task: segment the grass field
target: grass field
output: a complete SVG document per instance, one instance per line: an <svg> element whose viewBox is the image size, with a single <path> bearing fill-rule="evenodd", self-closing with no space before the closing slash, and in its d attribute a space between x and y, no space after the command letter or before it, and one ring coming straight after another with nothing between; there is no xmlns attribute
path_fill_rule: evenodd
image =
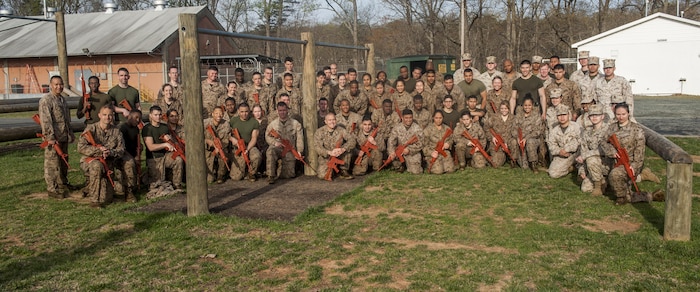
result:
<svg viewBox="0 0 700 292"><path fill-rule="evenodd" d="M301 290L484 290L609 290L700 291L700 208L697 194L694 199L691 242L666 242L662 240L664 203L615 206L610 199L581 193L570 177L556 180L515 169L468 170L444 176L399 174L386 172L370 176L363 186L319 208L309 210L290 222L254 220L212 215L189 218L182 214L134 212L135 207L150 203L114 204L100 211L69 200L50 200L34 194L45 190L42 174L43 155L39 149L13 151L0 155L0 213L0 247L0 290L91 291L216 290L220 291ZM692 155L700 155L700 139L672 138ZM665 162L648 150L647 164L658 174L665 175ZM639 186L645 191L665 187L665 176L661 185L645 182ZM72 170L68 176L73 183L82 182L82 173ZM72 163L77 167L76 145L71 145ZM700 183L695 178L693 192L700 193ZM700 165L694 164L694 172L700 172Z"/></svg>

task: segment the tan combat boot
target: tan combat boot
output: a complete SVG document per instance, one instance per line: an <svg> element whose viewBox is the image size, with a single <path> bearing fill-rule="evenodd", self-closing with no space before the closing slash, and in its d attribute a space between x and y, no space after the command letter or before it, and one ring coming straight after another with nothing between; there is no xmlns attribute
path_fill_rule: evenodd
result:
<svg viewBox="0 0 700 292"><path fill-rule="evenodd" d="M593 183L593 187L592 196L602 196L604 192L603 186L601 182L600 181L596 181L594 182Z"/></svg>
<svg viewBox="0 0 700 292"><path fill-rule="evenodd" d="M656 183L660 183L661 181L648 167L644 167L640 174L641 181L651 181Z"/></svg>

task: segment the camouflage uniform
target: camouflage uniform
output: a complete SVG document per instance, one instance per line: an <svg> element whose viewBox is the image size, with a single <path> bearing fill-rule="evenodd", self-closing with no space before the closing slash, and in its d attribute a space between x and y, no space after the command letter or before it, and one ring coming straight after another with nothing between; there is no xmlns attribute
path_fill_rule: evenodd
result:
<svg viewBox="0 0 700 292"><path fill-rule="evenodd" d="M284 86L284 75L287 73L291 73L293 77L293 80L292 87L299 89L302 86L300 85L302 78L302 74L300 73L293 72L289 71L285 71L281 73L280 73L277 78L275 82L278 85L278 89L282 89Z"/></svg>
<svg viewBox="0 0 700 292"><path fill-rule="evenodd" d="M386 91L381 95L380 95L375 91L374 91L368 100L368 104L367 113L373 114L375 110L381 110L382 104L385 99L390 99L391 101L391 93L390 93ZM374 105L371 103L374 102Z"/></svg>
<svg viewBox="0 0 700 292"><path fill-rule="evenodd" d="M603 79L603 74L599 72L595 77L591 78L589 74L586 78L579 80L579 88L580 86L582 96L588 95L594 97L595 101L599 101L596 95L596 85L598 81L598 80Z"/></svg>
<svg viewBox="0 0 700 292"><path fill-rule="evenodd" d="M251 84L245 88L243 93L243 97L241 102L236 102L239 104L246 100L251 109L255 105L260 105L264 113L268 114L269 112L274 110L274 100L273 102L275 92L273 87L273 85L267 87L263 86L260 88L255 88L255 86ZM257 102L256 99L256 93L257 95Z"/></svg>
<svg viewBox="0 0 700 292"><path fill-rule="evenodd" d="M351 111L348 114L348 116L344 116L341 112L336 115L337 127L341 127L348 131L353 133L352 134L356 133L357 129L361 126L362 116ZM325 121L318 126L320 127L325 125ZM353 129L353 123L354 125L354 132Z"/></svg>
<svg viewBox="0 0 700 292"><path fill-rule="evenodd" d="M544 79L539 78L542 80L543 88L545 88L555 80L552 77L548 76ZM538 74L536 77L540 77Z"/></svg>
<svg viewBox="0 0 700 292"><path fill-rule="evenodd" d="M369 156L365 153L361 159L360 164L354 164L352 174L357 176L366 174L370 165L373 170L377 170L382 165L382 161L386 148L385 138L381 136L379 129L376 136L374 139L376 143L377 149L372 150ZM361 130L355 135L356 147L354 156L359 156L360 148L366 142L370 136L372 129L369 133L365 133Z"/></svg>
<svg viewBox="0 0 700 292"><path fill-rule="evenodd" d="M124 140L120 131L110 124L106 129L102 129L98 123L87 125L83 133L90 132L94 138L95 142L110 150L109 156L105 159L110 169L106 169L98 158L102 157L103 153L99 148L91 145L82 134L78 141L78 152L83 155L80 162L81 168L85 173L88 178L88 182L86 188L88 195L92 203L109 203L113 200L114 189L106 177L108 171L114 169L114 160L124 154L125 150Z"/></svg>
<svg viewBox="0 0 700 292"><path fill-rule="evenodd" d="M74 138L74 134L71 128L70 111L65 100L62 96L48 93L39 100L39 113L41 124L41 128L44 139L48 141L52 140L56 142L64 153L68 154L68 144ZM54 193L59 194L67 193L67 189L63 186L68 184L68 180L67 175L68 167L62 160L55 150L53 146L47 146L44 150L44 177L47 184L47 190L50 194Z"/></svg>
<svg viewBox="0 0 700 292"><path fill-rule="evenodd" d="M174 86L171 84L172 88L173 88L172 97L173 100L177 100L181 102L182 104L184 96L184 92L180 84L178 84ZM158 93L157 95L157 99L155 100L162 100L164 96L161 88Z"/></svg>
<svg viewBox="0 0 700 292"><path fill-rule="evenodd" d="M175 110L178 115L179 119L178 124L182 125L184 124L184 120L183 111L182 101L180 100L173 99L171 103L169 104L164 100L166 99L159 99L153 104L159 106L162 110L162 114L164 118L165 116L169 110Z"/></svg>
<svg viewBox="0 0 700 292"><path fill-rule="evenodd" d="M629 157L631 167L636 175L640 174L643 166L645 151L645 137L642 128L636 123L629 121L626 126L621 126L616 122L609 125L604 136L606 142L612 134L616 134L621 146L625 148ZM622 164L613 168L608 175L608 180L618 199L625 198L629 203L630 189L630 180ZM602 143L601 147L607 157L614 159L617 151L611 143Z"/></svg>
<svg viewBox="0 0 700 292"><path fill-rule="evenodd" d="M467 68L460 68L453 73L453 77L454 83L455 85L464 80L464 70ZM468 68L471 69L474 77L482 75L481 74L481 72L477 69L472 66Z"/></svg>
<svg viewBox="0 0 700 292"><path fill-rule="evenodd" d="M368 103L371 98L373 98L376 91L374 87L373 88L371 85L369 89L362 87L361 87L358 89L363 100L364 100ZM378 103L378 105L380 104L382 103Z"/></svg>
<svg viewBox="0 0 700 292"><path fill-rule="evenodd" d="M421 164L422 136L423 132L419 125L414 122L407 128L402 122L393 127L387 141L387 153L394 153L397 147L404 144L415 135L418 139L418 141L412 144L407 147L409 153L404 156L406 168L411 174L419 174L423 172ZM397 157L393 162L394 168L401 168L402 166Z"/></svg>
<svg viewBox="0 0 700 292"><path fill-rule="evenodd" d="M500 114L496 115L491 115L485 122L484 131L490 143L488 149L495 167L499 167L503 165L508 158L503 149L495 150L497 146L493 142L494 138L489 129L493 129L498 134L502 137L513 157L517 161L520 153L516 139L512 135L515 116L509 113L505 121Z"/></svg>
<svg viewBox="0 0 700 292"><path fill-rule="evenodd" d="M343 160L344 164L337 167L342 171L348 171L352 162L352 152L355 147L355 139L353 134L341 127L337 127L331 130L327 125L316 130L314 137L314 146L318 156L317 177L321 179L325 178L326 173L329 169L327 164L330 160L330 156L327 152L337 148L344 148L347 150L337 158ZM340 147L337 147L337 142L342 139Z"/></svg>
<svg viewBox="0 0 700 292"><path fill-rule="evenodd" d="M437 104L438 94L445 91L444 86L436 81L436 83L431 86L426 82L424 88L424 93L422 94L423 98L423 104L426 109L431 113L432 113L438 108Z"/></svg>
<svg viewBox="0 0 700 292"><path fill-rule="evenodd" d="M500 107L500 103L503 101L509 102L511 97L509 93L512 91L507 91L502 89L500 92L497 92L492 89L487 92L487 113L492 114L501 115L498 112ZM496 109L495 113L491 106L491 102Z"/></svg>
<svg viewBox="0 0 700 292"><path fill-rule="evenodd" d="M397 124L401 123L401 119L397 113L392 110L390 114L386 116L383 112L381 108L373 112L372 117L372 121L375 127L379 127L378 133L377 137L381 137L382 139L380 143L386 144L392 130Z"/></svg>
<svg viewBox="0 0 700 292"><path fill-rule="evenodd" d="M225 87L219 82L215 82L211 84L207 80L203 80L201 84L202 90L202 96L203 108L202 117L205 118L210 117L212 112L214 108L224 105L227 95L227 91Z"/></svg>
<svg viewBox="0 0 700 292"><path fill-rule="evenodd" d="M495 70L495 72L493 73L489 73L488 71L484 72L477 76L475 74L474 78L480 81L486 86L486 90L487 92L493 89L492 84L493 79L497 76L503 78L503 74L501 71Z"/></svg>
<svg viewBox="0 0 700 292"><path fill-rule="evenodd" d="M231 149L231 163L230 178L233 180L241 180L248 171L251 176L255 174L260 165L262 155L260 151L256 146L249 149L247 154L250 162L250 170L248 167L242 154L237 156L234 152L238 150L238 143L230 143ZM229 123L231 130L238 129L239 133L244 141L246 146L250 146L250 137L246 142L246 137L252 136L252 130L248 133L244 133L245 129L242 128L239 123L252 122L257 125L256 130L259 130L259 123L254 118L250 117L247 121L243 122L240 118L236 118L231 122ZM257 139L258 140L262 139L260 132L259 133Z"/></svg>
<svg viewBox="0 0 700 292"><path fill-rule="evenodd" d="M443 137L449 127L443 123L439 129L433 122L423 129L423 154L427 163L429 165L432 160L432 152L436 150L437 144ZM449 148L445 149L447 156L445 157L439 154L436 159L430 170L431 173L436 174L450 173L453 172L455 167L452 155L450 150L453 144L453 135L450 135L443 141L445 145L449 145Z"/></svg>
<svg viewBox="0 0 700 292"><path fill-rule="evenodd" d="M442 103L443 100L446 95L450 95L453 99L453 109L457 111L463 110L466 106L466 98L459 86L455 85L452 90L448 90L444 87L440 88L442 89L436 96L436 109L442 109L443 106Z"/></svg>
<svg viewBox="0 0 700 292"><path fill-rule="evenodd" d="M508 74L504 73L502 78L503 80L503 86L502 90L505 92L511 92L512 88L512 85L514 81L522 76L522 74L518 72L514 72L513 76L508 76Z"/></svg>
<svg viewBox="0 0 700 292"><path fill-rule="evenodd" d="M333 108L337 114L341 114L340 105L342 100L346 98L349 102L350 107L350 111L358 114L361 116L366 113L369 101L359 90L356 96L352 96L349 90L346 90L339 93L334 102Z"/></svg>
<svg viewBox="0 0 700 292"><path fill-rule="evenodd" d="M280 140L270 135L270 130L275 129L283 139L289 140L299 153L304 153L304 135L302 131L302 127L300 123L290 117L284 122L277 118L270 122L266 129L265 136L266 141L269 146L266 152L266 169L268 177L292 178L295 177L295 158L291 152L286 153L285 157L280 157L282 153L283 148L274 146L276 142L280 142ZM281 169L277 169L277 165L278 159L281 159Z"/></svg>
<svg viewBox="0 0 700 292"><path fill-rule="evenodd" d="M569 80L575 82L579 87L582 82L586 82L583 80L589 76L589 71L588 73L587 66L585 69L587 70L583 71L584 67L582 67L582 68L575 71L571 74Z"/></svg>
<svg viewBox="0 0 700 292"><path fill-rule="evenodd" d="M91 106L89 113L90 113L90 119L85 119L85 124L90 124L95 123L99 121L98 115L100 110L104 105L111 104L112 101L110 96L104 93L100 92L96 92L94 93L90 93L89 101ZM82 110L84 106L84 99L80 97L78 105L78 109L76 112L77 119L82 119L85 115L84 111Z"/></svg>
<svg viewBox="0 0 700 292"><path fill-rule="evenodd" d="M630 84L623 76L616 75L609 81L604 78L597 79L595 90L598 102L603 108L605 114L608 116L609 120L616 119L612 109L611 104L614 100L616 103L625 102L629 105L630 120L635 121L632 119L633 113L633 96Z"/></svg>
<svg viewBox="0 0 700 292"><path fill-rule="evenodd" d="M457 124L453 133L453 138L455 142L455 151L460 168L463 168L467 166L467 160L470 160L470 166L476 168L482 168L486 166L487 161L481 152L475 149L474 155L470 153L475 146L467 146L470 140L463 136L463 132L467 131L471 136L479 141L483 147L486 147L486 136L482 127L477 123L471 123L468 129L462 122Z"/></svg>
<svg viewBox="0 0 700 292"><path fill-rule="evenodd" d="M547 139L547 143L550 155L552 157L548 172L551 178L559 178L569 174L569 167L574 165L578 150L581 143L581 129L579 125L573 122L569 122L569 125L564 129L559 125L552 129L549 134ZM568 157L562 157L559 154L562 149L571 155ZM559 109L562 110L569 111L566 109Z"/></svg>
<svg viewBox="0 0 700 292"><path fill-rule="evenodd" d="M608 128L607 124L601 122L602 124L599 129L596 129L592 126L584 129L581 141L580 152L580 156L584 162L578 169L579 174L584 173L586 174L586 179L590 180L592 183L603 182L604 176L608 173L609 165L609 159L604 157L601 145L605 143L605 135Z"/></svg>
<svg viewBox="0 0 700 292"><path fill-rule="evenodd" d="M432 120L432 116L430 112L424 108L423 108L419 111L414 110L416 109L412 109L414 122L418 124L422 129L424 129L430 124Z"/></svg>
<svg viewBox="0 0 700 292"><path fill-rule="evenodd" d="M518 135L518 130L521 129L525 143L525 157L520 157L521 163L520 163L523 168L529 168L526 164L528 162L533 163L538 161L538 149L541 143L541 137L544 132L544 126L540 116L533 110L529 116L525 116L525 114L518 114L515 119L512 133L511 135L517 139Z"/></svg>
<svg viewBox="0 0 700 292"><path fill-rule="evenodd" d="M565 79L564 79L562 83L558 84L555 80L545 87L545 94L549 99L550 91L554 89L561 89L561 104L566 106L574 112L578 117L582 112L581 105L581 101L582 97L580 88L575 82Z"/></svg>
<svg viewBox="0 0 700 292"><path fill-rule="evenodd" d="M280 89L275 96L275 102L273 102L273 106L270 108L276 111L276 107L275 105L279 100L280 96L284 93L288 94L290 99L289 108L289 117L299 117L302 112L302 103L303 101L301 92L299 88L293 87L291 91L284 88ZM301 118L297 121L301 122Z"/></svg>
<svg viewBox="0 0 700 292"><path fill-rule="evenodd" d="M223 120L217 125L214 124L213 118L208 118L203 121L205 139L211 140L215 140L206 128L211 125L216 135L220 139L222 146L222 150L230 162L231 156L229 152L228 152L230 140L231 130L229 123ZM205 151L207 168L208 170L208 182L212 182L217 178L222 179L226 173L227 167L219 154L215 153L215 148L207 146ZM215 163L218 166L215 170Z"/></svg>
<svg viewBox="0 0 700 292"><path fill-rule="evenodd" d="M398 110L401 111L404 109L412 109L413 107L413 102L412 95L406 91L400 94L397 90L397 92L393 93L391 98L393 103L393 105L396 109L398 105Z"/></svg>
<svg viewBox="0 0 700 292"><path fill-rule="evenodd" d="M316 99L317 101L322 98L330 99L331 89L329 85L321 85L320 88L318 84L317 83L315 88L316 90Z"/></svg>
<svg viewBox="0 0 700 292"><path fill-rule="evenodd" d="M546 133L549 133L553 129L559 125L558 119L557 117L559 108L566 108L568 111L569 107L568 106L561 104L557 105L559 106L549 106L547 109L545 127L546 125Z"/></svg>

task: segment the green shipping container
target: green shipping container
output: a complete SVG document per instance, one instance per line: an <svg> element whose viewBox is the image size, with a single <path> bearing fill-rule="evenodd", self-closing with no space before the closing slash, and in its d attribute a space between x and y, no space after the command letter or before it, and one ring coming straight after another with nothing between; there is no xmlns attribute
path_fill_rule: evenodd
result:
<svg viewBox="0 0 700 292"><path fill-rule="evenodd" d="M410 56L406 56L389 59L386 64L388 79L395 80L399 74L399 71L402 66L407 66L409 69L409 75L413 68L420 67L425 72L426 65L428 60L432 60L433 66L435 71L443 74L451 74L458 69L455 56L445 55L414 55Z"/></svg>

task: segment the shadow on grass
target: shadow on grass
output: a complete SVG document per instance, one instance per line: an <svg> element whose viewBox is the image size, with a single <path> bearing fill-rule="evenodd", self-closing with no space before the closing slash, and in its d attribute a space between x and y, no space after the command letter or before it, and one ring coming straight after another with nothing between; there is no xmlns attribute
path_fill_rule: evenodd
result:
<svg viewBox="0 0 700 292"><path fill-rule="evenodd" d="M645 220L651 224L658 230L659 234L663 236L664 228L664 213L660 211L653 207L652 203L636 203L632 204L640 213L645 219Z"/></svg>
<svg viewBox="0 0 700 292"><path fill-rule="evenodd" d="M83 246L78 245L60 248L50 252L46 252L38 254L32 257L17 259L5 266L0 272L0 282L5 288L18 289L31 288L21 281L43 273L58 270L62 266L85 257L90 257L100 252L103 248L114 245L127 240L139 232L147 230L163 218L171 215L168 213L158 213L150 215L143 219L134 223L134 227L130 229L113 230L105 233Z"/></svg>
<svg viewBox="0 0 700 292"><path fill-rule="evenodd" d="M14 190L18 188L28 186L39 183L43 183L45 181L43 177L43 175L41 179L39 179L27 181L21 183L8 185L0 187L0 192L6 192L4 191Z"/></svg>
<svg viewBox="0 0 700 292"><path fill-rule="evenodd" d="M254 199L259 196L280 187L289 182L294 178L290 179L283 179L277 180L275 184L268 185L259 189L244 195L229 202L220 205L210 209L211 213L220 213L239 205Z"/></svg>

